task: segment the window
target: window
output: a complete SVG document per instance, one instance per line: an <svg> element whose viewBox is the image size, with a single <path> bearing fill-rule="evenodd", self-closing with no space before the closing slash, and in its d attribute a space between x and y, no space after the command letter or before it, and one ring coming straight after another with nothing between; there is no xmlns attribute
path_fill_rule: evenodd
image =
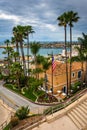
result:
<svg viewBox="0 0 87 130"><path fill-rule="evenodd" d="M73 77L75 77L75 73L73 71L72 76Z"/></svg>
<svg viewBox="0 0 87 130"><path fill-rule="evenodd" d="M78 78L81 78L81 71L79 71L78 74Z"/></svg>

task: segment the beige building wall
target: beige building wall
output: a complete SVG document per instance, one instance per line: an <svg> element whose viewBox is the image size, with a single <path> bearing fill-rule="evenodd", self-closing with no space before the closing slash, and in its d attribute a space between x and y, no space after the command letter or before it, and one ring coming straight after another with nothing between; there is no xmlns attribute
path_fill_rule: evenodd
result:
<svg viewBox="0 0 87 130"><path fill-rule="evenodd" d="M54 93L57 93L58 90L62 90L65 85L67 88L66 79L66 72L64 66L65 68L65 64L63 62L63 66L62 64L60 68L58 71L57 66L54 72L53 73L53 87ZM82 72L81 63L79 62L74 62L76 63L72 64L72 73L71 80L72 84L78 81L79 81L83 80L84 82L84 70L82 74ZM48 84L48 90L49 88L49 91L52 86L52 72L50 67L48 71L47 70ZM69 64L68 67L68 84L69 86L70 78L69 66ZM82 78L78 78L78 72L81 71L82 76L80 77ZM65 71L60 71L63 70Z"/></svg>

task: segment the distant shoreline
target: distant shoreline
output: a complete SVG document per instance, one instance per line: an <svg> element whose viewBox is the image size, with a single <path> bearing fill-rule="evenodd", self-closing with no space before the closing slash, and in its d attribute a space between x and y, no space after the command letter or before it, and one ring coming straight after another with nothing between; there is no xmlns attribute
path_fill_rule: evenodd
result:
<svg viewBox="0 0 87 130"><path fill-rule="evenodd" d="M43 44L45 43L41 44L40 42L41 48L55 48L53 49L58 48L64 48L64 43L49 43ZM6 48L8 46L4 45L0 45L0 48ZM10 45L10 47L15 48L17 46L13 45ZM79 43L73 43L73 45L79 45ZM26 43L23 47L27 48L27 44ZM69 47L70 43L67 43L67 47Z"/></svg>

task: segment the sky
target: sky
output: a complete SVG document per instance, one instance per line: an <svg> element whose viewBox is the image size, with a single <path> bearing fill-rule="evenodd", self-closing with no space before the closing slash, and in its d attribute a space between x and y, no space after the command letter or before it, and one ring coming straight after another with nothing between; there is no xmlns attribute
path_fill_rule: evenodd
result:
<svg viewBox="0 0 87 130"><path fill-rule="evenodd" d="M64 41L64 29L63 27L59 27L58 24L57 17L58 17L63 13L71 10L75 12L78 12L78 14L80 18L78 22L74 24L73 31L73 41L77 41L78 37L82 37L82 32L86 33L87 29L87 0L0 0L0 42L3 41L5 41L7 39L11 39L12 35L13 37L12 31L13 27L19 25L31 25L33 28L35 32L33 35L30 35L30 41ZM69 40L69 29L68 27L67 34L67 40Z"/></svg>

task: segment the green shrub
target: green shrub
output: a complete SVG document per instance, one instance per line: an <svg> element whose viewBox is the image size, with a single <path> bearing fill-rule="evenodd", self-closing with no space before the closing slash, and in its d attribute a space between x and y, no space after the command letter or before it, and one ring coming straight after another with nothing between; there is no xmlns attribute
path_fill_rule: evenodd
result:
<svg viewBox="0 0 87 130"><path fill-rule="evenodd" d="M1 73L0 76L0 80L3 79L3 75Z"/></svg>
<svg viewBox="0 0 87 130"><path fill-rule="evenodd" d="M30 111L29 107L28 106L26 107L23 106L19 108L16 112L16 116L21 120L22 120L28 117L28 115Z"/></svg>
<svg viewBox="0 0 87 130"><path fill-rule="evenodd" d="M71 85L71 89L73 90L73 93L76 93L78 91L81 85L81 82L80 81L76 82L72 87ZM79 88L78 87L79 85Z"/></svg>

